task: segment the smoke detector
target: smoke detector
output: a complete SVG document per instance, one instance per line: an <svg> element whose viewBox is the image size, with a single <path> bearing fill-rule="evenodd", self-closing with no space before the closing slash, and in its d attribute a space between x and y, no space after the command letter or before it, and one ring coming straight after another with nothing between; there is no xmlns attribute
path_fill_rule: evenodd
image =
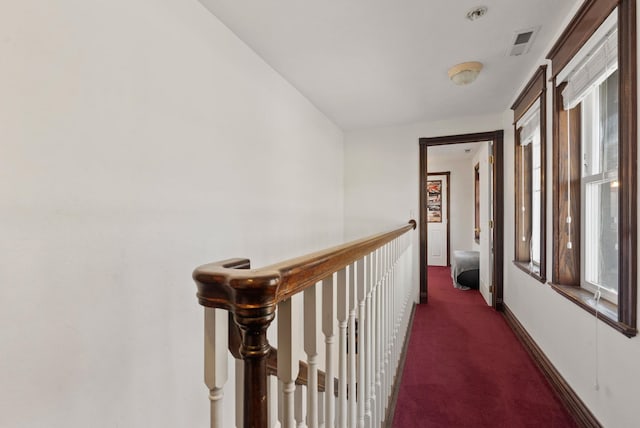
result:
<svg viewBox="0 0 640 428"><path fill-rule="evenodd" d="M519 56L528 53L534 41L538 31L540 27L535 27L527 29L516 31L513 36L512 41L507 53L508 56Z"/></svg>
<svg viewBox="0 0 640 428"><path fill-rule="evenodd" d="M477 7L472 9L467 12L466 17L469 21L474 21L482 17L487 13L488 9L486 6L479 6Z"/></svg>

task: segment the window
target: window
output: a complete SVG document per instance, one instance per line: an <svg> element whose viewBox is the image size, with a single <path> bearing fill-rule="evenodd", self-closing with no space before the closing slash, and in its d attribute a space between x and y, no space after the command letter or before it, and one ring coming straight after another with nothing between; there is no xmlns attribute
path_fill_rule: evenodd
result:
<svg viewBox="0 0 640 428"><path fill-rule="evenodd" d="M545 146L546 129L545 125L546 109L545 91L546 87L546 66L542 66L537 71L517 99L513 106L515 127L515 218L515 265L540 281L545 283L546 271L546 246L545 242L546 230L545 218L546 206L545 190L543 184L545 180Z"/></svg>
<svg viewBox="0 0 640 428"><path fill-rule="evenodd" d="M637 247L637 199L636 192L637 130L635 122L637 118L636 35L635 0L587 0L547 56L552 62L554 88L553 195L553 287L558 292L592 313L598 310L600 319L630 337L636 335Z"/></svg>
<svg viewBox="0 0 640 428"><path fill-rule="evenodd" d="M541 221L544 216L542 212L542 183L541 174L542 165L540 128L538 123L537 131L529 143L531 147L532 153L531 157L532 167L531 181L532 191L531 216L532 230L530 242L531 250L531 270L535 266L540 275L541 252L543 251L541 247Z"/></svg>
<svg viewBox="0 0 640 428"><path fill-rule="evenodd" d="M582 166L581 191L582 257L581 285L593 293L600 291L602 296L612 302L617 302L618 288L618 159L618 74L617 69L603 82L592 89L582 102L581 126Z"/></svg>

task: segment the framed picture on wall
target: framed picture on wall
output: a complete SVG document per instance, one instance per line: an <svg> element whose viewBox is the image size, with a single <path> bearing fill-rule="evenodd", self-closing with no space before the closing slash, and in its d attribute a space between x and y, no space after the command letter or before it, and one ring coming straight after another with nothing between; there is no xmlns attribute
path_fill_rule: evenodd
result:
<svg viewBox="0 0 640 428"><path fill-rule="evenodd" d="M427 183L427 216L428 222L433 223L442 223L442 180L428 180Z"/></svg>

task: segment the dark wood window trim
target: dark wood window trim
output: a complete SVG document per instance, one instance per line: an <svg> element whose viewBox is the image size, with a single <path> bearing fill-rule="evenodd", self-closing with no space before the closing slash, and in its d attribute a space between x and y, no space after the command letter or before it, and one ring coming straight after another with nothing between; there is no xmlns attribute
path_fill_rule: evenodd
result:
<svg viewBox="0 0 640 428"><path fill-rule="evenodd" d="M637 334L637 330L632 327L616 321L618 314L618 306L601 298L597 305L593 293L582 288L568 285L562 285L550 283L553 289L583 309L594 315L598 310L598 318L613 328L624 334L628 337L632 337Z"/></svg>
<svg viewBox="0 0 640 428"><path fill-rule="evenodd" d="M542 283L546 283L546 279L540 275L540 273L530 269L529 263L516 260L513 260L513 262L514 266L533 278ZM539 271L542 272L542 270Z"/></svg>
<svg viewBox="0 0 640 428"><path fill-rule="evenodd" d="M620 2L620 0L586 0L561 35L547 55L547 59L551 60L553 65L552 70L552 77L555 78L589 39Z"/></svg>
<svg viewBox="0 0 640 428"><path fill-rule="evenodd" d="M552 61L554 94L554 129L553 133L554 181L553 214L554 258L552 288L592 314L598 309L601 320L629 337L637 335L637 123L637 61L636 0L587 0L582 6L546 57ZM618 306L602 302L597 308L592 294L580 287L580 255L566 249L566 236L567 224L560 218L565 218L568 208L572 219L572 240L574 248L579 249L580 223L580 203L579 198L572 198L571 208L566 206L566 174L567 162L560 145L567 142L567 115L571 115L571 124L579 124L579 106L569 111L562 110L561 87L556 87L557 76L584 44L617 6L618 8L618 65L620 85L619 93L619 180L621 184L619 191L619 274ZM572 195L580 195L580 176L571 178ZM570 131L573 138L569 143L574 151L577 143L579 152L579 127ZM576 168L572 167L572 171L580 171L579 162Z"/></svg>
<svg viewBox="0 0 640 428"><path fill-rule="evenodd" d="M580 176L581 164L579 156L571 156L571 164L567 162L565 143L571 135L570 149L573 153L580 152L581 133L580 120L581 114L580 105L568 111L564 110L562 102L562 91L566 85L562 84L554 89L553 182L553 260L552 279L554 283L580 287L580 263L581 233L580 198L575 196L580 194ZM570 182L572 198L570 207L567 207L568 179L569 170L571 173ZM569 240L569 231L571 236L572 247L578 251L567 248ZM570 224L566 223L567 212L573 220ZM568 133L566 125L569 121L571 129Z"/></svg>
<svg viewBox="0 0 640 428"><path fill-rule="evenodd" d="M511 108L514 112L515 150L514 154L515 164L515 233L514 237L515 253L514 265L542 283L546 282L546 144L546 65L541 65L534 74L516 100ZM540 104L540 151L541 155L540 164L541 187L540 202L540 263L536 264L537 270L530 268L529 261L531 257L529 241L522 241L520 232L524 230L526 236L530 236L532 225L531 207L532 185L531 178L532 172L532 150L530 145L523 150L520 146L520 130L516 129L517 123L538 100ZM528 215L523 219L520 213L523 194ZM524 176L524 190L521 182Z"/></svg>

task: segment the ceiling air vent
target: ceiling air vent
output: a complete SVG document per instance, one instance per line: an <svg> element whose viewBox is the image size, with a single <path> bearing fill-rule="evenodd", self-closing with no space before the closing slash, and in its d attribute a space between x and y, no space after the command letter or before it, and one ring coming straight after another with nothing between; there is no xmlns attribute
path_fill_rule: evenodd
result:
<svg viewBox="0 0 640 428"><path fill-rule="evenodd" d="M537 28L532 28L518 31L515 33L508 51L508 56L519 56L528 53L538 31L539 27L535 27Z"/></svg>

